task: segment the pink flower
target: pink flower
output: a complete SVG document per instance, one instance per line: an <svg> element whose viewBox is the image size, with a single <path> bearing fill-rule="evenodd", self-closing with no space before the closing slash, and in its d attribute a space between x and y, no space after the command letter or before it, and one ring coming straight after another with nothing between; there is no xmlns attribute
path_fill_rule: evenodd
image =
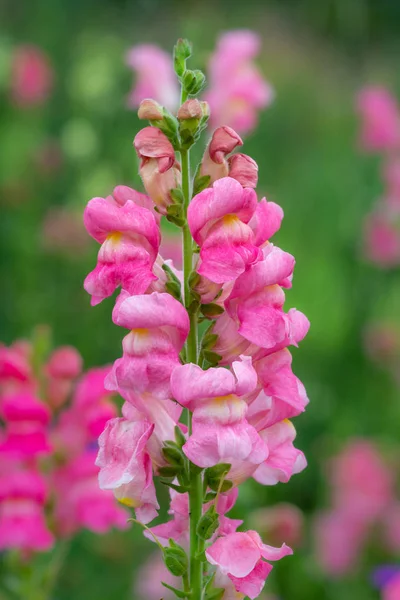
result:
<svg viewBox="0 0 400 600"><path fill-rule="evenodd" d="M124 418L116 418L109 421L99 439L99 452L95 464L100 467L99 480L100 489L112 489L116 497L122 504L135 508L137 517L145 523L147 523L156 517L159 506L157 502L153 480L151 459L146 450L146 445L154 429L154 425L145 420L135 422Z"/></svg>
<svg viewBox="0 0 400 600"><path fill-rule="evenodd" d="M48 58L40 48L26 45L18 47L15 51L13 57L11 71L11 92L14 102L21 107L27 107L37 105L41 105L49 98L53 84L53 71Z"/></svg>
<svg viewBox="0 0 400 600"><path fill-rule="evenodd" d="M292 504L282 502L270 507L260 509L251 514L251 520L262 533L264 535L273 541L273 543L280 544L285 540L289 545L298 547L301 543L303 535L304 521L303 513L299 508Z"/></svg>
<svg viewBox="0 0 400 600"><path fill-rule="evenodd" d="M13 379L20 383L26 383L32 376L32 372L28 357L25 353L20 351L16 345L14 344L8 348L4 345L0 343L0 384L6 383L6 380Z"/></svg>
<svg viewBox="0 0 400 600"><path fill-rule="evenodd" d="M139 600L160 600L161 597L164 600L175 600L176 596L173 592L166 589L161 583L162 581L178 589L182 581L178 577L174 577L167 569L161 554L152 554L140 568L136 575L135 582L135 593L134 598L139 598Z"/></svg>
<svg viewBox="0 0 400 600"><path fill-rule="evenodd" d="M367 258L368 259L382 268L392 268L400 263L400 212L398 208L385 205L381 205L378 210L374 211L366 217L364 227L364 251Z"/></svg>
<svg viewBox="0 0 400 600"><path fill-rule="evenodd" d="M15 549L29 551L45 551L51 548L54 542L53 536L47 528L43 507L47 494L45 483L42 477L35 470L17 470L14 464L12 471L0 477L0 550Z"/></svg>
<svg viewBox="0 0 400 600"><path fill-rule="evenodd" d="M73 399L72 408L80 418L86 429L89 437L95 440L103 430L108 420L116 416L116 408L112 401L113 395L109 390L105 388L105 379L111 370L110 366L92 368L85 373L77 385Z"/></svg>
<svg viewBox="0 0 400 600"><path fill-rule="evenodd" d="M238 30L225 33L219 39L216 51L209 61L209 75L210 87L204 98L209 102L211 110L211 126L229 125L241 133L247 133L254 129L258 120L258 112L266 107L272 102L274 93L271 87L264 79L252 61L260 50L260 38L256 33L246 30Z"/></svg>
<svg viewBox="0 0 400 600"><path fill-rule="evenodd" d="M140 174L145 188L160 213L166 214L168 206L172 203L171 190L180 186L181 182L180 164L175 161L175 152L171 143L165 134L158 128L149 126L139 131L134 140L134 146L140 161Z"/></svg>
<svg viewBox="0 0 400 600"><path fill-rule="evenodd" d="M357 100L357 108L362 120L360 138L360 144L363 149L367 151L391 151L399 148L400 142L400 115L396 100L386 88L375 86L377 87L368 87L360 91Z"/></svg>
<svg viewBox="0 0 400 600"><path fill-rule="evenodd" d="M114 527L121 529L126 529L128 515L125 510L116 503L112 492L108 490L101 490L98 481L99 470L95 463L96 452L88 450L54 472L53 477L54 488L56 492L55 518L57 529L60 535L69 537L82 528L86 528L96 533L102 534Z"/></svg>
<svg viewBox="0 0 400 600"><path fill-rule="evenodd" d="M50 420L50 412L47 406L29 392L23 392L13 395L9 395L3 398L1 407L2 415L6 423L5 439L0 446L0 452L13 452L19 455L34 456L40 454L45 454L51 452L46 427Z"/></svg>
<svg viewBox="0 0 400 600"><path fill-rule="evenodd" d="M179 92L177 80L174 71L171 56L155 45L140 45L132 47L128 52L126 56L126 64L135 71L137 78L135 87L132 90L128 98L128 106L131 108L137 108L142 100L149 98L153 98L172 111L177 108L179 101Z"/></svg>
<svg viewBox="0 0 400 600"><path fill-rule="evenodd" d="M230 165L226 157L238 146L243 145L243 142L238 134L232 128L224 126L216 129L213 134L211 140L206 149L200 167L200 176L210 176L210 186L217 180L229 176ZM236 168L236 173L239 171Z"/></svg>
<svg viewBox="0 0 400 600"><path fill-rule="evenodd" d="M376 446L368 440L352 440L332 462L331 471L331 478L334 495L334 505L339 509L345 509L357 516L370 521L376 518L386 510L391 500L393 491L393 475L383 460Z"/></svg>
<svg viewBox="0 0 400 600"><path fill-rule="evenodd" d="M174 397L179 403L193 411L193 432L183 447L186 456L195 464L204 468L223 462L243 461L255 465L260 464L268 456L268 449L262 442L256 431L246 420L247 404L241 397L252 392L257 384L256 374L248 357L241 357L241 362L234 362L232 366L234 373L222 368L212 368L204 371L196 365L190 364L177 367L173 372L171 378L171 390Z"/></svg>
<svg viewBox="0 0 400 600"><path fill-rule="evenodd" d="M188 224L193 237L200 247L200 262L197 272L216 283L223 283L233 280L245 271L246 266L258 261L262 258L262 252L254 243L254 233L248 224L257 207L257 198L254 190L242 187L236 180L228 177L215 181L212 188L206 189L194 197L188 208Z"/></svg>
<svg viewBox="0 0 400 600"><path fill-rule="evenodd" d="M293 373L291 368L292 356L286 348L261 359L254 364L262 390L249 405L247 420L259 431L271 426L280 421L297 416L303 412L308 403L308 399L305 388L301 382Z"/></svg>
<svg viewBox="0 0 400 600"><path fill-rule="evenodd" d="M335 510L318 515L315 524L316 552L316 557L320 565L325 572L334 577L341 577L352 570L355 566L365 542L367 531L362 520L357 519L354 514L339 510Z"/></svg>
<svg viewBox="0 0 400 600"><path fill-rule="evenodd" d="M172 370L180 363L179 355L188 334L190 326L188 314L182 304L166 293L153 292L152 294L127 297L123 294L113 310L113 320L115 324L132 330L123 340L123 357L115 361L107 386L114 391L116 385L123 390L139 393L149 392L166 398L170 397L169 386L169 381Z"/></svg>
<svg viewBox="0 0 400 600"><path fill-rule="evenodd" d="M77 350L71 346L61 346L52 353L46 367L50 376L63 379L74 379L79 375L82 369L82 358Z"/></svg>
<svg viewBox="0 0 400 600"><path fill-rule="evenodd" d="M156 278L152 271L152 267L157 256L160 240L160 234L159 227L154 216L151 211L130 199L121 205L111 197L105 198L94 198L88 204L84 213L84 221L86 228L91 236L102 245L98 255L98 262L96 268L86 277L84 286L86 290L92 297L91 305L96 305L114 292L119 285L131 294L143 293Z"/></svg>
<svg viewBox="0 0 400 600"><path fill-rule="evenodd" d="M293 474L299 473L306 467L307 463L304 455L301 451L294 448L293 444L296 434L296 430L290 421L286 419L266 429L261 430L259 434L266 444L269 450L269 454L267 458L256 470L253 475L254 479L259 483L266 485L274 485L280 482L287 483Z"/></svg>
<svg viewBox="0 0 400 600"><path fill-rule="evenodd" d="M263 544L259 535L254 530L246 532L236 532L224 537L218 538L206 551L207 560L213 565L217 566L217 570L223 575L227 575L234 585L236 591L252 599L257 598L264 586L267 577L272 569L272 565L264 561L275 561L292 554L292 550L284 544L279 549Z"/></svg>

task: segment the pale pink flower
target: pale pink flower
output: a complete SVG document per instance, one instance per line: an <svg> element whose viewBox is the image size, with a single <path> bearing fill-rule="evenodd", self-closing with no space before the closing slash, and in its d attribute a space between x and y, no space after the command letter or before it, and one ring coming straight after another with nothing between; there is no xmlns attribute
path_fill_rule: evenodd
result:
<svg viewBox="0 0 400 600"><path fill-rule="evenodd" d="M264 485L274 485L280 482L287 483L292 475L299 473L308 465L303 452L295 448L293 444L296 435L296 431L293 425L289 420L286 419L258 432L268 448L269 452L268 456L264 462L258 466L253 476L256 481Z"/></svg>
<svg viewBox="0 0 400 600"><path fill-rule="evenodd" d="M245 532L236 532L224 537L218 538L206 551L207 560L223 575L228 576L237 591L253 600L258 597L264 587L265 581L273 567L267 561L275 561L292 554L292 550L284 544L279 549L263 544L259 535L254 530Z"/></svg>
<svg viewBox="0 0 400 600"><path fill-rule="evenodd" d="M158 553L151 555L136 573L134 598L141 600L160 600L161 597L164 600L175 600L175 594L164 587L161 583L162 581L178 589L181 584L180 578L173 576L168 570L161 555Z"/></svg>
<svg viewBox="0 0 400 600"><path fill-rule="evenodd" d="M376 86L372 86L363 89L358 95L357 102L357 108L362 120L361 125L360 144L363 149L369 151L391 151L400 148L400 113L396 100L388 90L383 87Z"/></svg>
<svg viewBox="0 0 400 600"><path fill-rule="evenodd" d="M113 419L109 421L99 439L99 452L95 464L100 467L99 484L101 489L113 490L116 497L121 503L134 508L137 516L142 522L147 523L156 517L158 506L153 480L151 459L146 449L146 445L154 429L154 425L145 420L139 421L131 421L123 417Z"/></svg>
<svg viewBox="0 0 400 600"><path fill-rule="evenodd" d="M166 293L154 292L150 294L127 297L123 294L113 310L113 323L131 330L129 334L123 339L123 356L114 363L112 376L109 380L110 389L115 389L115 383L122 390L132 391L138 393L150 392L165 398L170 397L169 386L169 381L172 370L180 363L179 355L188 334L190 326L188 314L182 304Z"/></svg>
<svg viewBox="0 0 400 600"><path fill-rule="evenodd" d="M254 391L257 384L256 374L248 357L241 357L241 361L232 363L233 373L225 369L213 368L204 371L196 365L190 364L177 367L173 372L171 378L171 390L174 398L182 405L193 411L193 432L183 447L186 456L198 466L209 467L224 462L242 461L251 464L254 468L268 457L268 448L262 442L256 431L246 420L247 404L242 397Z"/></svg>
<svg viewBox="0 0 400 600"><path fill-rule="evenodd" d="M308 403L308 399L305 388L301 382L293 373L291 368L292 356L286 348L256 361L253 366L256 370L262 389L254 399L250 401L247 416L248 421L259 431L271 426L280 421L298 416L304 411Z"/></svg>
<svg viewBox="0 0 400 600"><path fill-rule="evenodd" d="M93 238L101 244L96 268L86 277L84 287L92 297L92 305L97 304L110 295L120 286L132 294L143 293L156 278L152 271L152 267L156 259L160 242L160 234L159 227L154 216L150 210L130 199L121 205L111 197L105 198L93 198L88 204L84 213L84 221L86 229ZM140 202L142 195L137 195Z"/></svg>
<svg viewBox="0 0 400 600"><path fill-rule="evenodd" d="M204 276L216 283L222 283L230 281L236 278L245 271L246 266L262 259L262 251L254 244L254 232L248 224L257 207L257 198L255 192L250 188L244 188L234 179L227 177L214 181L213 187L206 189L195 196L188 207L188 224L193 237L200 247L200 261L197 270L199 274Z"/></svg>
<svg viewBox="0 0 400 600"><path fill-rule="evenodd" d="M324 571L330 575L336 577L341 577L352 570L356 565L359 558L366 539L367 532L364 521L356 518L353 512L334 510L318 515L314 525L314 531L316 547L316 559Z"/></svg>
<svg viewBox="0 0 400 600"><path fill-rule="evenodd" d="M46 369L50 376L63 379L74 379L81 373L82 367L82 358L77 350L71 346L61 346L52 352L46 366Z"/></svg>
<svg viewBox="0 0 400 600"><path fill-rule="evenodd" d="M140 161L140 167L139 171L146 191L149 195L160 213L166 214L168 206L172 203L171 190L180 186L181 182L180 164L175 160L175 152L171 143L165 134L158 128L149 126L141 130L135 137L134 142L134 146Z"/></svg>
<svg viewBox="0 0 400 600"><path fill-rule="evenodd" d="M27 45L17 47L13 56L11 68L11 92L12 98L16 105L23 107L41 105L49 99L53 84L53 70L49 60L45 53L39 47Z"/></svg>
<svg viewBox="0 0 400 600"><path fill-rule="evenodd" d="M172 111L177 108L179 101L179 91L177 79L174 70L171 55L167 53L155 45L148 44L131 47L126 56L126 64L136 72L136 83L129 96L127 101L130 108L137 108L142 100L149 98L153 98Z"/></svg>
<svg viewBox="0 0 400 600"><path fill-rule="evenodd" d="M272 102L274 95L273 89L263 77L253 62L260 50L260 38L256 33L248 30L238 30L225 33L220 38L215 52L210 59L208 70L210 85L205 95L211 109L211 126L229 125L241 133L248 133L256 127L258 119L258 113Z"/></svg>

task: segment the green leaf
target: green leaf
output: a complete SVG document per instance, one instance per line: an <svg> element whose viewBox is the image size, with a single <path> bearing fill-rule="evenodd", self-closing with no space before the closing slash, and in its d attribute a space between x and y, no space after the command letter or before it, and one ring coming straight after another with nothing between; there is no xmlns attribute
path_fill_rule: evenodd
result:
<svg viewBox="0 0 400 600"><path fill-rule="evenodd" d="M213 303L208 303L210 304L202 304L201 309L202 314L207 317L212 317L220 315L224 313L224 308L217 304Z"/></svg>
<svg viewBox="0 0 400 600"><path fill-rule="evenodd" d="M165 467L160 467L158 470L158 474L162 477L164 477L169 478L174 477L178 474L180 469L178 469L174 466L163 466Z"/></svg>
<svg viewBox="0 0 400 600"><path fill-rule="evenodd" d="M183 448L181 447L186 443L186 439L180 427L177 425L174 430L175 434L176 443L179 448Z"/></svg>
<svg viewBox="0 0 400 600"><path fill-rule="evenodd" d="M194 195L198 194L209 186L211 178L210 175L205 175L201 176L197 174L194 180L193 191Z"/></svg>
<svg viewBox="0 0 400 600"><path fill-rule="evenodd" d="M203 336L201 344L203 350L211 350L215 345L218 340L218 336L219 335L215 334L210 333L212 334L207 334Z"/></svg>
<svg viewBox="0 0 400 600"><path fill-rule="evenodd" d="M183 575L187 572L188 568L188 558L185 551L182 547L175 543L171 543L172 539L170 542L170 546L164 549L164 561L166 566L171 573L176 576L179 577Z"/></svg>
<svg viewBox="0 0 400 600"><path fill-rule="evenodd" d="M214 500L216 498L217 494L216 492L210 491L212 492L207 492L204 497L203 502L203 503L207 503Z"/></svg>
<svg viewBox="0 0 400 600"><path fill-rule="evenodd" d="M182 599L189 598L190 598L191 594L190 592L186 592L173 587L168 584L164 582L161 582L162 585L167 589L175 593L175 595L179 598L184 598Z"/></svg>
<svg viewBox="0 0 400 600"><path fill-rule="evenodd" d="M165 485L176 491L181 494L185 493L189 491L189 487L187 486L183 486L177 485L167 481L165 481L161 479L160 481Z"/></svg>
<svg viewBox="0 0 400 600"><path fill-rule="evenodd" d="M178 468L182 468L185 463L185 457L181 449L176 447L172 447L164 446L162 449L162 453L167 462L173 466Z"/></svg>
<svg viewBox="0 0 400 600"><path fill-rule="evenodd" d="M204 359L208 361L211 365L211 366L216 365L217 365L222 358L222 356L216 353L209 350L203 350L202 354L203 354Z"/></svg>
<svg viewBox="0 0 400 600"><path fill-rule="evenodd" d="M196 532L200 539L207 541L211 538L218 528L219 524L218 516L214 504L202 515L197 525Z"/></svg>
<svg viewBox="0 0 400 600"><path fill-rule="evenodd" d="M180 284L175 283L170 281L165 284L165 288L167 292L177 300L180 301L182 300L181 288Z"/></svg>
<svg viewBox="0 0 400 600"><path fill-rule="evenodd" d="M170 190L170 194L173 200L178 204L183 204L184 202L184 196L182 190L179 188L173 188Z"/></svg>

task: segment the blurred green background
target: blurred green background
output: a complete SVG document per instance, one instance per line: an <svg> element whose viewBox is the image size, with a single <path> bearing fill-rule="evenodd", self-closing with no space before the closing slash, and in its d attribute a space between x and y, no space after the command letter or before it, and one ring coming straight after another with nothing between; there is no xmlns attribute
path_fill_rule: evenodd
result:
<svg viewBox="0 0 400 600"><path fill-rule="evenodd" d="M363 350L362 337L365 324L376 318L399 320L400 281L397 270L382 271L363 262L360 247L363 218L381 192L378 157L361 155L356 144L358 123L354 108L355 93L366 83L379 82L400 93L400 3L395 0L311 0L184 3L155 0L2 0L0 4L0 290L0 339L6 343L29 334L37 323L48 323L53 328L55 344L73 344L81 351L87 367L110 362L120 355L123 332L111 323L111 299L92 309L81 282L94 265L98 246L78 228L83 208L90 197L107 195L120 182L142 190L132 140L140 125L135 113L126 109L125 101L133 76L123 62L128 47L143 42L156 43L170 51L177 37L190 37L195 51L192 66L204 66L220 31L242 27L255 29L262 37L263 49L258 64L276 90L276 102L261 116L260 127L246 140L244 149L260 166L259 191L285 208L285 221L274 242L297 257L294 287L287 294L287 304L305 312L311 321L311 331L294 355L294 371L305 384L311 401L307 413L296 421L298 447L305 451L310 467L287 484L268 489L249 484L243 488L236 514L284 499L301 507L308 516L329 501L323 475L323 459L338 450L350 436L367 436L379 441L393 457L397 455L400 409L399 392L388 374L371 364ZM133 598L133 575L152 548L137 530L98 538L85 532L72 545L56 596L61 600ZM379 597L368 582L370 568L389 558L373 549L363 562L362 568L344 581L330 582L315 565L310 535L293 558L278 564L268 586L283 600L371 600ZM8 93L10 52L20 43L38 44L49 56L55 69L54 93L43 107L23 110L11 104ZM37 153L50 141L61 148L61 166L50 173L38 168ZM55 214L64 233L64 243L54 242ZM71 220L71 231L62 225Z"/></svg>

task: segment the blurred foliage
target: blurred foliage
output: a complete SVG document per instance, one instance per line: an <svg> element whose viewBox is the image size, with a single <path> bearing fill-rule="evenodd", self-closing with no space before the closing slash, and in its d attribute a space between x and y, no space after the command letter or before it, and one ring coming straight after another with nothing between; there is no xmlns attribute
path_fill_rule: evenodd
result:
<svg viewBox="0 0 400 600"><path fill-rule="evenodd" d="M261 119L260 126L245 143L245 151L260 163L259 190L285 209L285 220L275 242L297 258L295 285L287 294L287 303L304 311L312 323L309 335L294 354L294 370L306 386L312 402L306 414L297 420L297 445L305 451L310 467L287 485L264 489L250 483L243 488L236 514L281 500L293 502L309 514L328 501L321 476L323 459L337 450L349 436L372 436L390 450L398 438L400 411L399 395L388 376L370 364L362 348L363 326L373 317L399 318L400 282L398 274L378 271L362 261L360 247L362 220L380 191L377 159L360 155L356 145L355 91L367 82L379 81L400 92L400 82L397 62L400 4L395 0L304 0L281 2L205 3L162 2L158 0L51 0L17 1L3 0L0 6L0 136L2 152L0 167L0 279L1 283L0 336L5 343L27 335L38 322L51 324L57 344L73 344L82 352L87 366L111 362L119 355L123 332L111 323L111 299L92 309L81 282L94 264L98 245L71 243L65 252L46 246L43 222L50 208L67 208L78 220L89 197L106 195L119 182L141 189L132 140L140 125L135 114L125 109L124 100L131 84L131 74L123 63L124 53L130 45L149 40L170 49L179 35L193 39L197 61L204 64L220 30L245 26L256 29L263 37L262 70L276 88L277 100ZM59 599L132 598L132 575L151 547L138 530L99 538L87 533L74 541L56 593ZM345 581L332 583L319 572L312 555L311 539L307 539L302 549L276 567L270 581L282 600L368 600L379 597L369 586L368 569L386 557L373 551L361 570ZM55 91L46 106L22 111L11 104L7 93L11 48L20 43L37 43L49 54L56 73ZM49 174L38 169L35 155L49 139L59 144L63 158L60 168Z"/></svg>

